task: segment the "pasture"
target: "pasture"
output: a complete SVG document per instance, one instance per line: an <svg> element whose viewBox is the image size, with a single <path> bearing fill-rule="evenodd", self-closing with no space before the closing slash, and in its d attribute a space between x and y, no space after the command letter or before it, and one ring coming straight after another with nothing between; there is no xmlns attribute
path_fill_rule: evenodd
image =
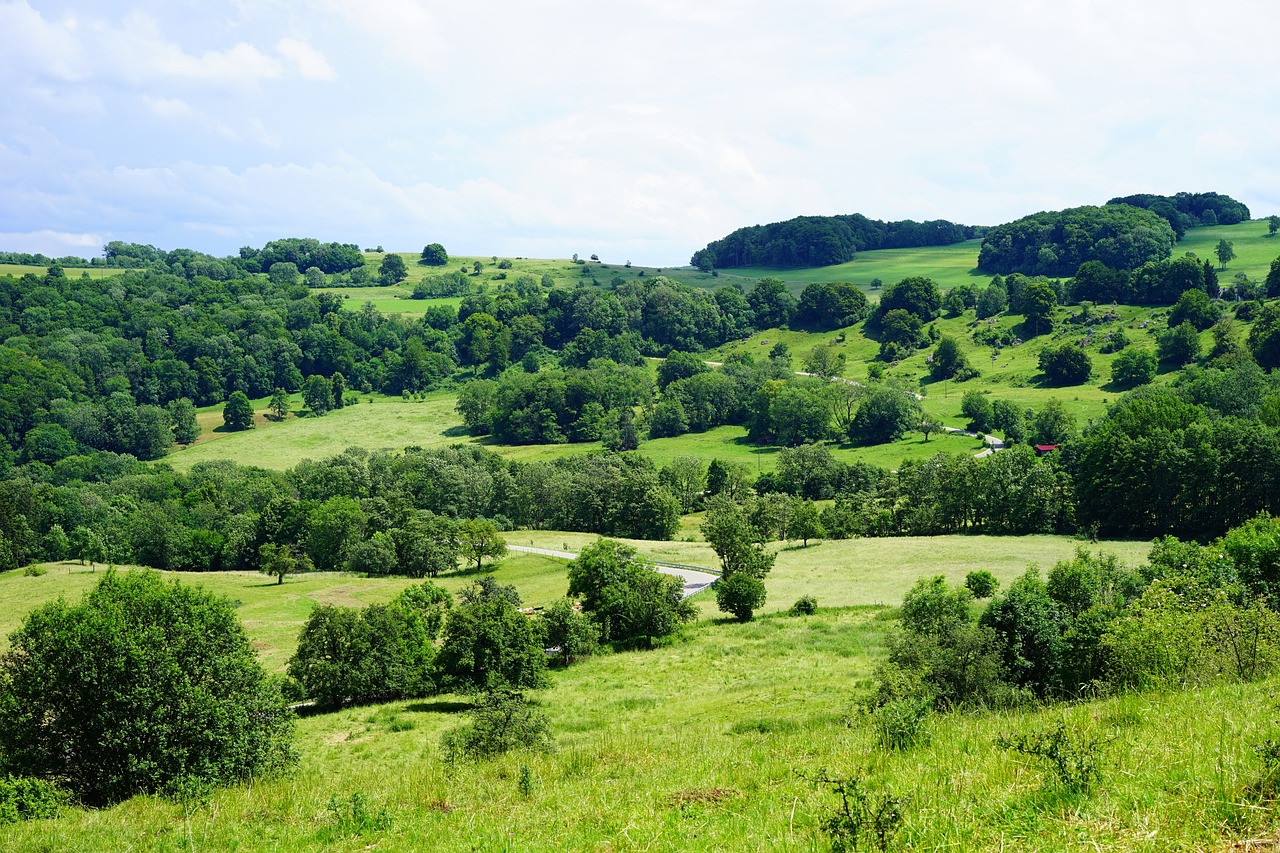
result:
<svg viewBox="0 0 1280 853"><path fill-rule="evenodd" d="M142 796L105 810L68 809L59 819L0 827L0 846L7 850L405 850L820 851L830 849L821 825L839 801L816 777L857 778L871 795L897 797L901 816L891 849L1181 850L1248 849L1233 842L1275 838L1275 805L1247 793L1266 770L1253 746L1275 736L1275 681L1170 694L1129 694L1079 704L930 716L921 743L900 753L884 750L861 704L869 694L896 603L918 573L958 576L970 567L990 568L1007 583L1026 563L1069 555L1076 542L1045 537L1012 540L942 537L928 540L834 543L783 553L769 579L770 613L741 625L709 611L679 639L652 651L604 654L552 673L551 686L533 697L549 718L555 751L449 764L439 748L441 734L459 724L470 698L446 695L303 717L297 728L298 769L291 774L224 789L187 803ZM234 597L256 644L287 635L313 602L362 603L387 599L407 581L367 580L336 575L298 577L277 588L268 577L185 577ZM1058 722L1099 742L1100 783L1082 794L1059 788L1048 766L997 747L1001 734L1043 731ZM60 593L74 595L94 578L83 570L56 566L44 577L0 576L5 625L15 624L14 611ZM522 586L563 584L563 565L550 560L513 579L511 560L500 563L496 576ZM818 595L820 610L807 618L781 613L796 590ZM511 541L578 547L577 534L521 532ZM262 649L277 669L287 649ZM678 542L672 556L697 557Z"/></svg>

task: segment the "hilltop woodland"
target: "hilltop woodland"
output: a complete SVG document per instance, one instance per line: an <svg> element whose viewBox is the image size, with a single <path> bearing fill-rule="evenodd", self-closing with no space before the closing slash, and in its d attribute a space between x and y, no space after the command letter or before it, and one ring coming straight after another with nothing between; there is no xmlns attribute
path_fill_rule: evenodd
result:
<svg viewBox="0 0 1280 853"><path fill-rule="evenodd" d="M545 756L569 726L548 716L558 680L569 685L599 652L638 650L668 668L680 657L729 668L749 638L831 652L847 710L851 665L864 676L855 713L787 722L799 739L830 725L868 751L851 777L810 766L797 781L838 796L840 806L801 815L801 829L837 849L985 845L1043 830L1029 814L1058 809L1118 827L1136 815L1090 812L1098 782L1121 778L1101 729L1134 730L1118 713L1081 729L1059 722L980 736L1002 752L1044 762L1055 793L1015 803L1004 791L988 820L935 820L960 808L911 783L934 733L988 722L948 711L999 709L1008 721L1128 691L1244 690L1280 667L1280 301L1280 257L1264 281L1219 279L1235 252L1224 238L1210 260L1172 248L1196 228L1249 219L1240 203L1211 193L1137 197L987 228L977 264L991 279L945 289L921 274L872 288L834 280L792 289L779 277L702 289L659 274L588 285L589 263L576 282L521 271L509 260L462 262L430 243L416 262L415 315L346 307L340 288L407 282L414 259L384 252L374 265L353 245L290 238L226 258L113 242L101 262L58 258L41 273L0 277L0 570L70 560L194 573L265 572L269 590L316 571L413 580L363 608L321 603L303 614L284 677L265 674L230 601L183 582L109 570L78 604L57 599L31 611L0 663L0 825L156 793L181 804L190 847L192 816L219 786L298 772L289 701L344 720L351 706L460 694L468 720L412 754L459 786L487 778L484 763L516 750L522 801L538 799L535 767L607 760ZM759 621L774 566L790 543L864 538L1052 534L1156 540L1143 566L1091 551L1015 577L920 578L887 631L878 610L821 612L811 594ZM207 460L180 471L164 461L174 445L198 442L212 412L226 434L257 430L263 401L272 420L325 417L378 393L413 400L432 390L449 394L470 444L348 451L278 470ZM732 620L692 628L701 606L632 546L606 538L582 546L554 603L532 616L493 571L510 530L576 532L639 540L670 540L689 531L690 517L719 564L714 604ZM739 232L707 247L701 265L831 263L883 247L945 245L980 235L963 226L810 217ZM1280 737L1259 728L1248 759L1219 759L1211 819L1191 807L1179 831L1194 844L1269 826L1280 786ZM983 457L942 452L889 468L841 455L942 429L927 409L934 383L955 383L968 429L1001 437L1008 447ZM1063 399L1046 396L1036 410L1013 401L1014 388L984 383L975 353L1003 355L1034 345L1038 387L1067 394L1093 379L1093 358L1109 358L1114 399L1082 428ZM322 821L283 819L244 847L299 833L316 843L395 832L392 812L372 809L358 791L330 802ZM655 837L703 831L724 798L744 798L776 823L778 778L681 791ZM775 453L770 471L682 454L659 466L645 445L728 427ZM723 741L750 749L792 730L767 718L732 722ZM822 674L793 672L790 688L722 671L725 681L775 702ZM801 364L784 342L750 356L734 345L758 333L813 336ZM592 445L591 451L520 460L503 449ZM583 847L611 829L556 817ZM796 796L770 842L794 847ZM745 753L716 753L707 767L750 766ZM901 365L924 356L927 382L908 381ZM862 353L866 381L849 380L847 352ZM962 762L995 761L969 736ZM716 822L710 846L744 846ZM448 833L448 798L427 809ZM228 809L260 829L258 806ZM605 709L662 713L641 700ZM914 768L887 785L898 754ZM125 673L140 673L129 691L109 691ZM561 783L600 775L581 768L562 772ZM102 743L105 764L75 747ZM466 843L495 846L483 826ZM441 700L405 707L449 711ZM236 832L212 819L202 832ZM94 265L121 272L91 279Z"/></svg>

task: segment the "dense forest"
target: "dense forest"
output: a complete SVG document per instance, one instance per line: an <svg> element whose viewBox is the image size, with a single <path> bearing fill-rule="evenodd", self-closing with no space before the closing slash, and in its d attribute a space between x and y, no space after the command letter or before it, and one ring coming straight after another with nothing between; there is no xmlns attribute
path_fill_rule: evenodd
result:
<svg viewBox="0 0 1280 853"><path fill-rule="evenodd" d="M704 270L754 266L765 266L782 268L827 266L851 261L858 251L882 249L949 245L980 236L981 229L941 220L918 222L908 220L887 222L870 219L860 214L831 216L802 216L787 221L741 228L694 253L690 264Z"/></svg>
<svg viewBox="0 0 1280 853"><path fill-rule="evenodd" d="M1187 230L1200 226L1229 225L1250 220L1251 216L1248 206L1230 197L1213 192L1198 193L1180 192L1172 196L1149 194L1138 194L1110 199L1107 204L1124 204L1151 210L1166 219L1180 241Z"/></svg>

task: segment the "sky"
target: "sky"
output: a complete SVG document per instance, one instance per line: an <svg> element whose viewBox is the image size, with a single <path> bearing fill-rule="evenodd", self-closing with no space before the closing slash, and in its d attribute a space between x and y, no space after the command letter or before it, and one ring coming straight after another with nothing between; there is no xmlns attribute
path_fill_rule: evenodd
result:
<svg viewBox="0 0 1280 853"><path fill-rule="evenodd" d="M1280 211L1279 5L1272 0L1088 0L956 2L952 0L701 0L442 2L435 0L109 0L0 0L0 250L95 256L109 239L197 249L219 256L289 235L411 252L438 241L453 255L552 257L598 254L604 262L665 266L687 263L693 251L741 226L812 215L860 212L875 219L940 219L987 225L1136 192L1218 191L1247 203L1256 219Z"/></svg>

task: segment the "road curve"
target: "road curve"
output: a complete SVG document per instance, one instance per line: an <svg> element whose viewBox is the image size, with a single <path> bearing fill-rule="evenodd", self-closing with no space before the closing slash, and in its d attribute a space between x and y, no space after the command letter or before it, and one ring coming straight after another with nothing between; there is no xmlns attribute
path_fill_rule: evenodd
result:
<svg viewBox="0 0 1280 853"><path fill-rule="evenodd" d="M717 581L719 576L711 572L692 567L680 566L655 562L657 571L680 578L683 584L683 593L686 598L709 587ZM577 553L509 544L507 550L535 554L574 561L578 557Z"/></svg>

